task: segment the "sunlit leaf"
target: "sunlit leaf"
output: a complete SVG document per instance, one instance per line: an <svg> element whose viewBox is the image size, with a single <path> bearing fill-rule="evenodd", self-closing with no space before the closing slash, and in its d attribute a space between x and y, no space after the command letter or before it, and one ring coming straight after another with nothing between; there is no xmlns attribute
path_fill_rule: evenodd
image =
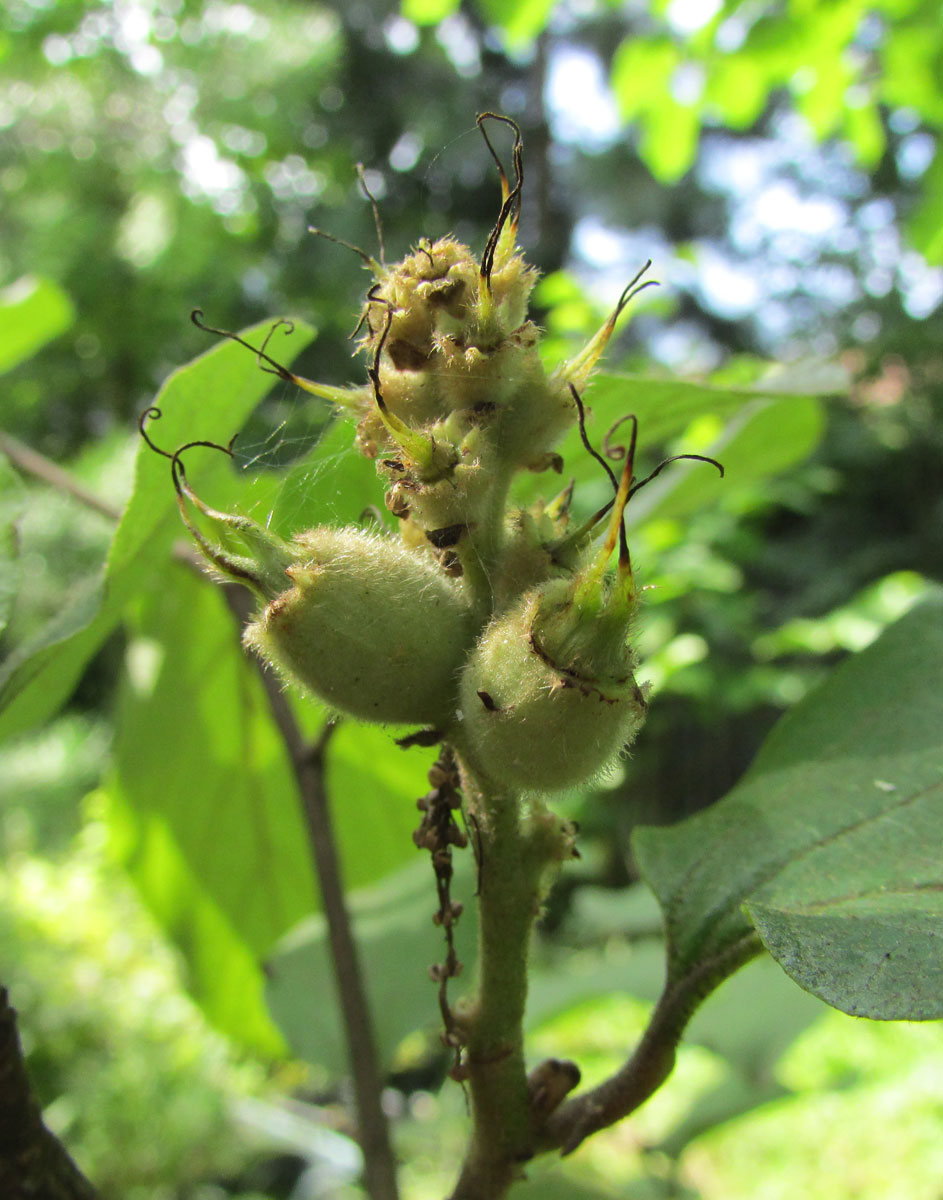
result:
<svg viewBox="0 0 943 1200"><path fill-rule="evenodd" d="M512 46L519 46L527 43L540 34L545 27L550 14L554 6L554 0L476 0L477 5L487 20L502 29Z"/></svg>
<svg viewBox="0 0 943 1200"><path fill-rule="evenodd" d="M939 201L943 191L943 145L938 145L937 152L923 179L923 195L920 203L911 216L908 228L914 244L930 264L943 264L943 223L939 215Z"/></svg>
<svg viewBox="0 0 943 1200"><path fill-rule="evenodd" d="M676 46L666 39L650 39L642 40L632 37L622 42L613 54L610 81L622 118L628 121L662 100L668 93L669 81L680 60L679 52Z"/></svg>
<svg viewBox="0 0 943 1200"><path fill-rule="evenodd" d="M109 810L120 831L120 854L150 907L187 959L193 991L217 1024L242 1041L254 1041L265 1024L258 962L284 933L321 905L296 783L254 666L239 645L238 626L216 586L180 565L165 575L166 587L153 595L131 627L127 679L119 708L114 771L108 784ZM400 751L386 731L347 726L338 731L328 752L328 785L336 837L348 886L371 883L417 857L410 835L418 820L413 798L424 790L430 750ZM239 975L241 1003L232 1003L231 981Z"/></svg>
<svg viewBox="0 0 943 1200"><path fill-rule="evenodd" d="M419 25L425 25L437 23L458 10L460 0L402 0L400 11L403 17Z"/></svg>
<svg viewBox="0 0 943 1200"><path fill-rule="evenodd" d="M746 128L756 120L762 111L770 91L770 82L763 70L761 61L747 52L720 56L707 73L704 98L706 104L717 109L727 124L734 128Z"/></svg>
<svg viewBox="0 0 943 1200"><path fill-rule="evenodd" d="M890 22L880 51L883 68L880 79L883 98L890 104L912 108L925 119L938 125L943 122L943 97L939 85L939 12L929 21L915 20Z"/></svg>
<svg viewBox="0 0 943 1200"><path fill-rule="evenodd" d="M182 533L167 460L153 453L142 442L136 462L134 489L115 536L101 583L79 594L34 642L15 652L0 671L0 737L20 732L47 718L65 702L86 665L118 623L126 603L164 574L174 542ZM272 377L260 371L244 349L226 340L171 375L154 401L164 416L152 424L151 435L159 445L172 451L185 443L200 439L226 443L272 386ZM187 463L189 480L219 507L253 488L241 487L224 455L205 450L194 453ZM287 363L314 337L314 330L299 322L284 359ZM268 321L245 332L249 341L266 336ZM273 485L260 475L254 487L259 496Z"/></svg>
<svg viewBox="0 0 943 1200"><path fill-rule="evenodd" d="M286 537L318 524L346 525L360 523L370 505L383 506L382 491L374 462L358 452L354 444L354 430L350 421L339 418L323 432L316 445L283 476L267 525L278 533Z"/></svg>
<svg viewBox="0 0 943 1200"><path fill-rule="evenodd" d="M877 106L872 101L858 105L845 105L843 112L843 132L853 146L857 160L868 168L874 168L880 161L886 146L886 137Z"/></svg>
<svg viewBox="0 0 943 1200"><path fill-rule="evenodd" d="M726 491L770 479L808 456L820 440L825 428L825 420L821 402L813 397L759 401L732 419L719 437L705 451L722 463L725 472L723 478L709 465L693 462L677 462L638 494L628 512L632 525L663 518L677 518L710 506L722 499Z"/></svg>
<svg viewBox="0 0 943 1200"><path fill-rule="evenodd" d="M26 504L26 492L17 474L5 458L0 457L0 632L8 622L19 586L21 571L16 523Z"/></svg>
<svg viewBox="0 0 943 1200"><path fill-rule="evenodd" d="M0 372L8 371L37 352L47 343L70 327L74 320L74 312L71 300L62 288L52 280L24 277L0 292L0 326L2 333L0 340Z"/></svg>
<svg viewBox="0 0 943 1200"><path fill-rule="evenodd" d="M692 105L680 103L667 94L659 97L658 103L650 107L644 120L640 149L643 158L655 177L662 183L675 183L692 165L696 156L701 121L698 110Z"/></svg>
<svg viewBox="0 0 943 1200"><path fill-rule="evenodd" d="M806 456L822 433L822 413L815 396L832 394L844 385L845 377L832 371L779 373L748 388L686 380L600 373L586 390L587 432L592 442L599 448L608 429L629 413L638 418L640 462L647 462L652 449L660 450L698 418L717 417L721 431L717 444L699 451L718 455L731 470L726 488L767 477ZM708 465L677 463L637 495L626 512L633 525L656 515L675 515L708 505L724 494L724 483ZM575 478L577 502L588 510L605 502L612 490L598 463L586 452L575 429L568 434L561 447L566 478ZM549 492L547 477L521 479L517 490L522 501ZM614 441L624 443L628 426L623 423Z"/></svg>
<svg viewBox="0 0 943 1200"><path fill-rule="evenodd" d="M316 895L294 778L254 669L238 645L238 629L217 588L182 565L165 572L166 587L151 596L133 630L129 651L129 673L119 708L113 771L107 790L123 829L121 856L148 904L189 961L193 992L218 1024L223 1016L228 1033L246 1037L231 1021L244 1013L250 1025L261 1023L260 974L255 980L253 1005L243 978L243 1008L226 997L233 973L247 975L247 963L260 958L281 934L316 906Z"/></svg>

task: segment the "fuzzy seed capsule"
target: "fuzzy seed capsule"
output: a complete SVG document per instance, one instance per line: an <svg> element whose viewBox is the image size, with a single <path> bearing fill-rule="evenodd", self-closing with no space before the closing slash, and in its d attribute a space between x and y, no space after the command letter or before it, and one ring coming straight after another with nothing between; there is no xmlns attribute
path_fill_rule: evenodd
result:
<svg viewBox="0 0 943 1200"><path fill-rule="evenodd" d="M463 673L460 700L469 752L477 769L502 786L549 792L585 785L612 763L632 740L645 717L645 696L633 677L637 659L627 640L628 624L620 609L587 613L574 605L574 581L557 579L532 592L485 630Z"/></svg>
<svg viewBox="0 0 943 1200"><path fill-rule="evenodd" d="M394 540L351 529L336 530L324 527L300 535L295 541L297 559L286 571L292 585L273 599L246 632L245 641L267 661L329 705L352 716L376 723L440 723L454 708L458 671L470 641L468 610L460 587L441 573L431 558L411 552Z"/></svg>

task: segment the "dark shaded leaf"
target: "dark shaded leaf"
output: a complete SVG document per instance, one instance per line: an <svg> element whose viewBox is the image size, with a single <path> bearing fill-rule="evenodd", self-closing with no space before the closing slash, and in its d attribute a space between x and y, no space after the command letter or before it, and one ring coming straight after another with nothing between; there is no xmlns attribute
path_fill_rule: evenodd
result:
<svg viewBox="0 0 943 1200"><path fill-rule="evenodd" d="M941 958L939 951L940 890L943 885L943 618L943 597L935 592L864 651L850 659L778 724L743 781L715 807L671 829L640 829L634 840L641 868L665 910L672 977L678 978L743 937L750 927L743 905L755 906L761 934L769 933L768 947L795 979L839 1008L872 1016L929 1018L939 1014Z"/></svg>

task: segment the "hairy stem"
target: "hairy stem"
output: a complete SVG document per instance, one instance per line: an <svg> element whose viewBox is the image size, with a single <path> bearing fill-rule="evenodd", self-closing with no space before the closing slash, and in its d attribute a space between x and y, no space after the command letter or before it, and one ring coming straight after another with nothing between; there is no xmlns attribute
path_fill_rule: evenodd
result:
<svg viewBox="0 0 943 1200"><path fill-rule="evenodd" d="M261 661L255 658L272 715L291 759L327 923L331 957L350 1062L359 1129L359 1139L364 1158L364 1181L371 1200L398 1200L396 1169L387 1120L381 1105L382 1080L365 986L347 906L325 783L325 754L334 723L328 723L317 742L311 745L304 738L279 680ZM243 627L252 609L247 591L230 585L224 589L229 605Z"/></svg>
<svg viewBox="0 0 943 1200"><path fill-rule="evenodd" d="M757 934L752 931L719 954L700 963L681 978L668 980L636 1050L620 1070L596 1087L566 1102L550 1115L538 1133L538 1150L560 1149L563 1154L571 1153L591 1134L614 1124L639 1108L665 1081L673 1070L677 1049L685 1028L696 1009L721 982L763 950Z"/></svg>
<svg viewBox="0 0 943 1200"><path fill-rule="evenodd" d="M473 1128L466 1158L450 1200L500 1200L522 1172L522 1164L533 1155L534 1117L525 1067L523 1030L530 942L548 866L556 857L559 839L547 836L549 825L522 813L522 801L518 795L491 791L462 766L463 788L479 861L479 990L472 1006L458 1014L465 1047L465 1065L471 1100Z"/></svg>

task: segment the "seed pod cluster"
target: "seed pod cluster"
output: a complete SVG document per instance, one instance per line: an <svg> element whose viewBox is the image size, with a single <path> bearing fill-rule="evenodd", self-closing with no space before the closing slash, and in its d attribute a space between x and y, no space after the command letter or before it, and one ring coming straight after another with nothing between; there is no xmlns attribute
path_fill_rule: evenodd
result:
<svg viewBox="0 0 943 1200"><path fill-rule="evenodd" d="M634 675L637 663L630 636L637 603L621 515L633 487L630 453L614 502L581 527L569 528L572 487L524 512L508 505L508 489L515 472L563 466L553 447L571 425L584 415L577 388L587 381L637 280L627 289L609 321L575 358L548 376L539 357L539 331L526 314L536 276L515 246L522 180L519 130L515 132L513 188L501 169L503 205L480 260L452 237L420 242L402 261L388 268L365 256L376 276L361 316L369 385L344 392L297 378L262 353L266 363L307 390L336 400L358 416L357 443L386 480L386 504L397 519L397 531L317 528L283 542L246 519L212 511L189 491L178 454L171 457L181 507L195 506L197 518L184 517L215 570L251 585L261 601L261 613L247 630L245 642L283 674L340 712L378 723L430 725L446 737L480 776L502 789L548 791L585 784L621 753L644 719L645 701ZM597 529L611 508L603 549L593 548ZM617 540L621 549L615 575L608 568Z"/></svg>

